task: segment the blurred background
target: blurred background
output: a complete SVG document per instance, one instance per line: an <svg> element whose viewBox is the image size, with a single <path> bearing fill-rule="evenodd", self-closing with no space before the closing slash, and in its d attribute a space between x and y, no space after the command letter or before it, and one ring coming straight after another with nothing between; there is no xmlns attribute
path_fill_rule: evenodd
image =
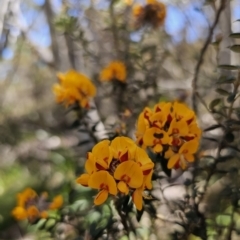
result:
<svg viewBox="0 0 240 240"><path fill-rule="evenodd" d="M160 100L172 100L179 99L191 104L191 84L200 53L216 15L216 8L220 1L191 1L185 0L163 1L167 8L167 15L164 23L160 28L154 29L145 26L135 29L132 7L134 3L145 4L143 0L130 1L126 0L111 1L107 0L1 0L0 19L0 161L0 239L17 239L21 234L20 228L11 217L11 211L16 203L16 193L27 187L32 187L38 191L48 191L55 195L61 192L66 202L70 202L69 191L76 190L81 192L79 186L75 186L75 179L83 170L85 156L95 142L83 128L77 131L73 124L76 117L73 113L68 113L64 107L56 103L51 86L58 81L56 74L73 68L85 74L94 82L98 90L96 99L97 109L102 120L111 131L116 131L123 121L127 126L126 134L133 137L136 118L145 106L152 106ZM219 72L216 69L217 64L240 64L239 55L226 48L239 39L229 39L229 33L240 31L240 0L228 2L213 35L198 77L198 90L205 102L210 102L216 94L213 87L219 76ZM99 72L112 60L121 60L126 63L128 71L127 80L128 85L123 104L115 97L113 84L99 82ZM213 117L199 104L199 122L202 127L206 127L214 123ZM122 116L126 109L130 109L131 115L127 120Z"/></svg>

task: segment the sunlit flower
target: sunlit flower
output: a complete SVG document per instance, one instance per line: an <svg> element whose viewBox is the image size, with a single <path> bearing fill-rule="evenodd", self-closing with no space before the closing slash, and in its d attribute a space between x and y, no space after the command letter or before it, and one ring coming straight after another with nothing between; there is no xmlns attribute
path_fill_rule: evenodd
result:
<svg viewBox="0 0 240 240"><path fill-rule="evenodd" d="M63 103L67 108L70 105L77 103L82 107L84 108L88 108L89 102L90 99L96 95L96 89L90 79L89 79L84 75L75 71L76 70L69 70L66 74L60 73L57 75L59 80L59 84L55 84L53 87L53 91L56 97L56 101L59 103Z"/></svg>
<svg viewBox="0 0 240 240"><path fill-rule="evenodd" d="M111 81L116 80L124 83L125 81L126 83L126 68L124 63L120 61L113 61L106 67L101 71L100 76L100 80L103 81Z"/></svg>
<svg viewBox="0 0 240 240"><path fill-rule="evenodd" d="M12 215L15 219L19 221L21 220L28 219L28 221L32 223L41 218L46 218L48 217L48 213L47 211L51 209L58 209L62 207L63 203L63 199L61 195L56 196L53 200L52 202L47 201L47 197L48 197L47 193L42 193L39 197L38 195L33 189L29 188L27 188L22 192L17 194L17 205L12 211Z"/></svg>
<svg viewBox="0 0 240 240"><path fill-rule="evenodd" d="M188 123L186 124L190 124L195 118L195 114L194 111L190 109L184 104L176 101L176 102L173 103L173 114L172 114L174 118L178 121L182 119Z"/></svg>
<svg viewBox="0 0 240 240"><path fill-rule="evenodd" d="M145 6L141 6L138 4L136 4L133 8L133 14L136 20L136 27L140 27L143 25L148 24L155 28L156 28L162 25L166 17L166 7L163 3L159 2L156 0L147 0L147 4Z"/></svg>
<svg viewBox="0 0 240 240"><path fill-rule="evenodd" d="M112 141L110 146L111 146L114 158L119 160L121 162L133 159L136 149L137 146L136 145L134 141L129 138L125 137L121 136L123 137L117 137Z"/></svg>
<svg viewBox="0 0 240 240"><path fill-rule="evenodd" d="M106 171L105 171L102 170L92 174L89 180L89 187L100 190L99 191L99 192L95 198L94 203L95 205L99 205L103 203L107 200L108 196L108 194L116 195L117 193L117 188L116 183L113 177Z"/></svg>
<svg viewBox="0 0 240 240"><path fill-rule="evenodd" d="M82 174L76 181L78 184L100 190L94 201L95 205L99 205L105 202L110 194L110 195L114 196L118 194L131 195L134 191L142 186L143 191L146 189L152 189L151 180L154 164L145 151L137 146L134 141L127 137L122 136L114 138L111 142L107 140L103 140L95 145L91 152L88 153L88 157L85 166L87 173Z"/></svg>

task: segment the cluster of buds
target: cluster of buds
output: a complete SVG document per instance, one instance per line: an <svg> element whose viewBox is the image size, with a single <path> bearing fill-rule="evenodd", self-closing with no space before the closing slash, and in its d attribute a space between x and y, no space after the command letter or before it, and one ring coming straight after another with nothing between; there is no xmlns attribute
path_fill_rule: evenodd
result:
<svg viewBox="0 0 240 240"><path fill-rule="evenodd" d="M104 140L100 142L93 147L92 152L89 152L87 158L85 165L86 173L82 174L76 181L81 185L90 187L99 190L99 192L95 198L94 203L95 205L99 205L103 203L107 200L109 194L116 196L126 195L130 194L135 205L138 210L141 210L143 205L144 190L152 188L151 178L152 176L154 164L143 149L137 146L134 141L126 137L117 137L110 142L109 140Z"/></svg>
<svg viewBox="0 0 240 240"><path fill-rule="evenodd" d="M137 142L142 148L150 147L155 153L162 154L163 157L169 161L167 166L169 169L182 167L182 169L186 169L189 162L194 162L194 155L198 149L201 133L201 131L196 122L196 118L195 113L184 104L177 102L162 102L155 105L153 109L145 108L138 118L136 134Z"/></svg>
<svg viewBox="0 0 240 240"><path fill-rule="evenodd" d="M28 219L28 221L32 223L41 218L47 218L48 216L48 211L51 210L55 210L61 208L63 204L63 199L61 195L56 196L50 203L47 199L49 195L45 192L43 192L39 197L38 195L34 190L30 188L26 188L23 192L17 194L17 205L12 211L12 215L15 219L19 221L20 220Z"/></svg>
<svg viewBox="0 0 240 240"><path fill-rule="evenodd" d="M59 80L59 84L55 84L53 87L53 91L56 97L56 101L59 103L63 103L66 107L77 103L80 107L84 108L88 108L89 106L89 100L96 95L96 89L95 87L89 78L82 74L77 72L74 70L69 70L66 74L60 73L57 75Z"/></svg>
<svg viewBox="0 0 240 240"><path fill-rule="evenodd" d="M163 24L166 17L166 8L164 4L155 0L147 0L147 4L144 6L139 5L135 5L133 9L133 14L136 19L136 26L137 28L142 26L143 25L148 24L152 26L154 28L156 28L162 25Z"/></svg>
<svg viewBox="0 0 240 240"><path fill-rule="evenodd" d="M126 68L124 63L120 61L113 61L101 71L100 76L100 80L103 81L112 81L116 80L121 82L124 83L126 82Z"/></svg>

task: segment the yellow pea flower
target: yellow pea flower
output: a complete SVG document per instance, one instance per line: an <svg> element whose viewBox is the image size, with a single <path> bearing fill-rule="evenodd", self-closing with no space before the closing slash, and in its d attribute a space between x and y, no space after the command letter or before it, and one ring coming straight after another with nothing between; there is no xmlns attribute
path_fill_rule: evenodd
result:
<svg viewBox="0 0 240 240"><path fill-rule="evenodd" d="M113 61L105 68L101 71L100 76L100 80L103 81L108 81L117 80L124 83L125 81L126 83L126 68L124 63L120 61Z"/></svg>
<svg viewBox="0 0 240 240"><path fill-rule="evenodd" d="M176 102L173 103L173 118L177 118L175 119L178 120L178 121L182 119L188 123L186 124L190 124L195 118L195 114L194 111L189 108L188 107L188 106L182 103L176 101Z"/></svg>
<svg viewBox="0 0 240 240"><path fill-rule="evenodd" d="M120 136L122 137L117 137L112 140L111 145L110 144L113 153L113 157L121 162L133 159L135 152L137 146L136 145L134 141L127 137Z"/></svg>
<svg viewBox="0 0 240 240"><path fill-rule="evenodd" d="M163 130L159 130L161 129L154 127L146 130L145 135L144 133L143 141L146 146L152 147L154 152L158 153L162 152L164 143L165 144L167 144L171 141L171 137L169 137L167 133Z"/></svg>
<svg viewBox="0 0 240 240"><path fill-rule="evenodd" d="M32 223L39 219L40 218L47 218L48 216L48 212L46 212L50 209L56 209L60 208L63 204L63 199L61 195L59 195L54 198L52 203L47 201L48 195L46 192L41 193L40 197L37 194L34 190L30 188L26 188L25 190L17 195L17 206L13 209L11 213L14 218L19 221L21 220L28 219L28 221Z"/></svg>
<svg viewBox="0 0 240 240"><path fill-rule="evenodd" d="M60 195L58 195L55 197L54 198L50 205L49 204L49 209L53 209L51 210L55 209L58 209L62 207L63 203L63 197Z"/></svg>
<svg viewBox="0 0 240 240"><path fill-rule="evenodd" d="M53 87L53 91L56 97L56 101L59 103L63 103L67 107L75 103L79 103L80 107L87 108L89 104L88 103L90 98L94 97L96 94L96 89L91 80L84 75L74 70L69 70L68 72L64 73L60 73L57 75L59 80L59 84L55 84Z"/></svg>
<svg viewBox="0 0 240 240"><path fill-rule="evenodd" d="M177 169L179 165L182 169L186 169L187 165L188 162L192 162L194 161L194 157L193 154L197 151L199 143L199 142L195 139L184 143L179 150L178 153L173 155L168 161L168 163L167 167L170 169L175 167Z"/></svg>
<svg viewBox="0 0 240 240"><path fill-rule="evenodd" d="M146 151L141 148L137 147L135 155L135 160L139 165L141 169L144 176L149 174L153 168L154 167L154 163L152 161L148 156L146 152Z"/></svg>
<svg viewBox="0 0 240 240"><path fill-rule="evenodd" d="M136 162L132 161L124 161L126 162L122 162L116 169L114 173L114 178L117 180L119 180L118 187L119 191L127 195L129 192L129 187L132 188L138 188L142 185L143 181L143 175L142 171L140 167Z"/></svg>
<svg viewBox="0 0 240 240"><path fill-rule="evenodd" d="M182 145L183 139L182 141L181 137L187 136L189 132L189 127L187 123L184 119L182 119L178 121L174 118L171 123L169 128L168 131L169 136L172 136L172 140L171 144L174 146L178 146Z"/></svg>
<svg viewBox="0 0 240 240"><path fill-rule="evenodd" d="M19 220L23 220L27 218L28 217L26 209L22 208L24 207L19 206L15 207L12 211L12 214L15 219L19 221Z"/></svg>
<svg viewBox="0 0 240 240"><path fill-rule="evenodd" d="M117 188L116 183L113 177L106 171L102 170L92 174L90 178L88 183L89 187L100 190L96 197L95 196L94 203L95 205L99 205L103 203L107 200L108 196L108 194L116 195L117 193Z"/></svg>
<svg viewBox="0 0 240 240"><path fill-rule="evenodd" d="M95 158L96 166L98 170L104 170L108 169L111 163L113 156L111 149L109 146L110 145L110 141L108 140L103 140L94 146L92 150L92 154Z"/></svg>

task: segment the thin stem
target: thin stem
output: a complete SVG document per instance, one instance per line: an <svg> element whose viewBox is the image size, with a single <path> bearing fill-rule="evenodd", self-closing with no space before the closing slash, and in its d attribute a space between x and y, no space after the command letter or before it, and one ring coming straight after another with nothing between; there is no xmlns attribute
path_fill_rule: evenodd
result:
<svg viewBox="0 0 240 240"><path fill-rule="evenodd" d="M207 50L212 38L214 30L216 27L220 18L220 16L225 7L226 1L227 0L222 0L221 3L221 4L216 14L216 16L214 22L212 26L209 30L209 33L204 45L200 53L200 56L196 66L195 71L194 77L192 81L192 101L193 109L195 112L197 116L198 113L197 102L196 91L197 93L198 81L198 77L200 70L202 64L204 60L204 56Z"/></svg>

